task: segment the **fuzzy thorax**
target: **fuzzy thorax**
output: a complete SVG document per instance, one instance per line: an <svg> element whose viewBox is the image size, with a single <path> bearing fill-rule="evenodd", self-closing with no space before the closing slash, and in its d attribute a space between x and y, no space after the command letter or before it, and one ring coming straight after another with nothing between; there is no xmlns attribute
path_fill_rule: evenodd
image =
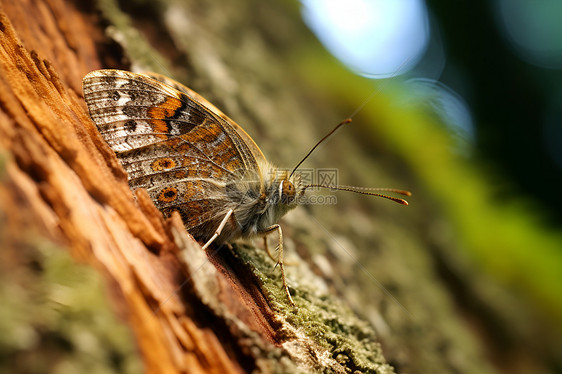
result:
<svg viewBox="0 0 562 374"><path fill-rule="evenodd" d="M259 175L246 175L236 182L227 187L229 193L236 204L233 208L235 219L239 225L241 237L250 237L260 233L276 223L290 210L296 207L300 184L300 178L297 173L289 178L289 173L285 170L279 169L264 160L259 166Z"/></svg>

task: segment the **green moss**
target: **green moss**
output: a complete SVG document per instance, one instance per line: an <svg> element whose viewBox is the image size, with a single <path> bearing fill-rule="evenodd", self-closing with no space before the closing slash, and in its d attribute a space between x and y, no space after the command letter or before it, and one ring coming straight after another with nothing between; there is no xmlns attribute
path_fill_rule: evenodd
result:
<svg viewBox="0 0 562 374"><path fill-rule="evenodd" d="M108 35L122 46L127 58L131 61L133 71L150 71L165 74L169 74L170 66L166 59L159 54L148 42L138 29L134 27L133 21L129 15L121 10L116 0L97 0L98 7L104 17L111 25L105 30Z"/></svg>
<svg viewBox="0 0 562 374"><path fill-rule="evenodd" d="M75 263L66 252L45 241L36 239L28 245L20 245L16 251L12 248L2 248L6 260L1 265L0 302L0 372L57 373L85 372L92 373L136 373L142 371L142 365L138 357L131 332L122 321L116 320L114 313L108 302L103 280L95 270ZM8 259L16 252L18 257L14 262Z"/></svg>
<svg viewBox="0 0 562 374"><path fill-rule="evenodd" d="M498 199L495 183L497 179L486 166L466 159L452 152L454 142L437 119L420 107L399 105L407 95L399 86L388 82L382 82L376 94L360 113L363 122L371 125L364 129L370 133L367 137L378 140L387 150L397 154L408 163L411 169L432 195L455 228L465 249L484 269L501 283L524 295L529 304L535 305L555 318L562 327L562 253L561 249L562 235L543 223L540 210L525 198L513 196L505 199ZM343 70L339 64L322 52L298 51L301 76L320 92L345 99L352 108L373 94L373 83ZM321 77L331 76L328 82Z"/></svg>
<svg viewBox="0 0 562 374"><path fill-rule="evenodd" d="M291 293L298 308L291 307L284 292L279 269L275 267L273 262L262 249L250 246L235 246L237 255L262 283L270 300L270 305L280 313L288 324L312 340L315 344L329 352L329 357L335 360L349 372L378 373L394 373L392 367L386 364L374 330L369 324L361 320L343 303L336 297L326 294L319 294L314 286L300 285L296 288L290 288ZM284 331L288 340L295 338L295 333L291 328Z"/></svg>

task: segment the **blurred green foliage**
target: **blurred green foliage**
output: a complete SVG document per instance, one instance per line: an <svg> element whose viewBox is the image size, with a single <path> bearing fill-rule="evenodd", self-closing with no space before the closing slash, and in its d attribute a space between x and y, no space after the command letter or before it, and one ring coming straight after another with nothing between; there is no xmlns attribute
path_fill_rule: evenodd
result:
<svg viewBox="0 0 562 374"><path fill-rule="evenodd" d="M2 260L0 267L0 373L137 373L142 371L142 365L137 353L131 332L124 322L118 320L107 296L107 292L102 276L93 268L76 264L67 252L40 238L36 238L27 245L16 248L2 248Z"/></svg>
<svg viewBox="0 0 562 374"><path fill-rule="evenodd" d="M399 81L380 81L375 84L369 80L350 73L323 50L308 48L297 53L302 77L310 82L323 95L339 98L342 107L355 108L376 92L360 113L360 120L368 123L371 139L377 139L376 144L385 144L385 150L396 154L408 164L440 210L454 226L459 239L476 263L492 275L501 284L524 296L527 301L557 320L562 328L562 233L545 224L545 212L542 206L521 195L498 196L497 181L509 182L494 173L494 167L472 158L467 158L454 152L454 140L443 124L425 108L413 105L402 105L407 94ZM415 204L415 195L410 200Z"/></svg>

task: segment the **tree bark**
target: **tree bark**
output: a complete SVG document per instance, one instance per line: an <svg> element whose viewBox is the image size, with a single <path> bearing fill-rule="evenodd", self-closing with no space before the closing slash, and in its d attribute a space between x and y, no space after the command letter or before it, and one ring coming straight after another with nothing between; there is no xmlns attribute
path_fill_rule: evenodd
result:
<svg viewBox="0 0 562 374"><path fill-rule="evenodd" d="M25 0L3 2L0 11L0 158L2 162L0 192L3 253L10 260L29 253L22 248L38 246L36 236L68 249L72 257L94 268L105 277L114 307L131 328L146 371L152 373L277 372L394 373L393 365L405 372L495 372L474 337L454 310L452 301L437 277L423 238L411 233L399 207L374 205L342 196L337 207L322 207L323 220L317 220L308 208L288 216L284 228L289 261L297 263L286 270L298 309L290 307L282 289L279 271L257 243L237 243L205 251L185 230L178 214L165 221L144 190L130 191L126 174L88 116L81 89L81 78L92 69L109 68L156 71L186 83L243 125L267 153L291 165L298 161L295 150L304 152L324 131L316 132L310 124L335 123L343 118L320 99L307 95L296 74L285 67L294 55L295 39L311 37L296 20L296 11L278 4L253 1L217 4L210 2L143 2L118 5L110 0L101 1L94 7L67 0ZM411 178L404 172L373 171L401 164L391 156L385 156L386 163L376 164L362 149L359 140L347 137L338 144L345 152L333 152L318 162L320 166L340 165L347 169L341 173L360 184ZM338 235L324 229L320 221L336 226ZM417 292L428 296L416 299ZM434 327L434 319L444 323Z"/></svg>
<svg viewBox="0 0 562 374"><path fill-rule="evenodd" d="M2 194L4 219L16 222L20 216L30 217L41 234L68 247L74 257L86 262L105 274L127 317L148 372L244 372L258 370L263 372L328 370L342 372L354 362L335 355L327 344L323 346L289 322L280 309L291 309L283 298L267 288L279 286L279 276L270 267L267 282L257 277L263 272L248 270L254 265L227 249L204 252L185 230L178 215L165 221L142 189L133 194L128 187L125 174L115 156L101 138L88 116L81 94L81 79L88 71L101 67L92 32L91 14L82 13L70 2L51 0L3 4L1 19L1 124L5 166ZM390 372L374 340L365 343L375 349L366 356L377 359L362 364L367 371ZM6 234L15 247L25 227L17 226ZM298 316L299 311L288 311L292 316ZM362 326L368 335L368 326Z"/></svg>

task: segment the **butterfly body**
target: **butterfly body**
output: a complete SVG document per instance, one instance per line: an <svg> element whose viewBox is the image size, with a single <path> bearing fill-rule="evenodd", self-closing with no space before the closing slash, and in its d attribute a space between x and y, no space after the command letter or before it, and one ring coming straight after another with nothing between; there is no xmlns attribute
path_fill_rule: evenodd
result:
<svg viewBox="0 0 562 374"><path fill-rule="evenodd" d="M268 163L256 173L241 172L239 176L227 181L215 181L214 186L218 188L215 196L209 196L213 202L205 206L210 218L198 224L187 228L196 239L205 242L209 240L229 210L233 212L221 233L214 241L218 244L231 241L240 237L251 238L259 235L278 222L283 215L297 206L296 202L288 203L288 196L283 193L283 181L287 181L285 172L278 169ZM177 209L185 222L192 222L198 219L191 214L201 215L197 208L189 210L163 204L156 200L156 205L167 215Z"/></svg>

